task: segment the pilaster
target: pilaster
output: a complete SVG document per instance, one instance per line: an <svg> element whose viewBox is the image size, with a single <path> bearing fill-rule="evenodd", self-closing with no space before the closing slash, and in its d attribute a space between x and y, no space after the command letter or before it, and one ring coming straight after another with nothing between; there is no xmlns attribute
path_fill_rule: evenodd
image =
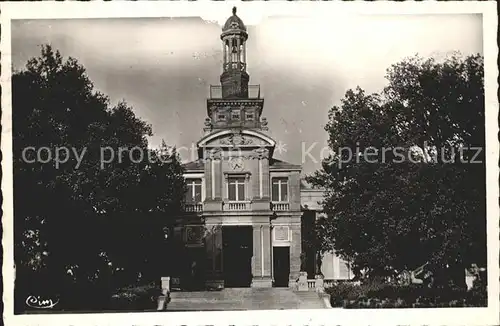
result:
<svg viewBox="0 0 500 326"><path fill-rule="evenodd" d="M214 199L218 200L222 200L222 162L220 157L218 157L213 160L213 169L214 175L212 176L215 180L214 181Z"/></svg>
<svg viewBox="0 0 500 326"><path fill-rule="evenodd" d="M270 211L269 184L269 150L260 148L255 150L254 150L252 154L255 159L256 167L256 182L252 208L255 211Z"/></svg>
<svg viewBox="0 0 500 326"><path fill-rule="evenodd" d="M212 173L211 169L212 165L212 160L208 157L205 161L205 169L204 174L206 182L205 187L205 198L208 199L213 199L212 188Z"/></svg>
<svg viewBox="0 0 500 326"><path fill-rule="evenodd" d="M290 269L289 284L294 285L299 276L301 261L301 229L300 224L292 224L291 227L292 239L290 246Z"/></svg>
<svg viewBox="0 0 500 326"><path fill-rule="evenodd" d="M252 200L255 200L260 198L259 189L259 160L257 159L252 158L249 162L251 170L251 174L252 173L250 182L251 186L251 194Z"/></svg>
<svg viewBox="0 0 500 326"><path fill-rule="evenodd" d="M253 270L252 287L272 287L271 268L271 255L270 236L271 236L269 224L258 224L253 226L253 249L254 253L252 266Z"/></svg>
<svg viewBox="0 0 500 326"><path fill-rule="evenodd" d="M262 277L262 270L261 245L260 228L258 225L254 225L253 228L253 247L252 268L252 272L253 278L260 277Z"/></svg>
<svg viewBox="0 0 500 326"><path fill-rule="evenodd" d="M300 189L300 173L296 171L292 171L294 172L291 172L289 178L290 200L290 210L297 211L299 211L301 206Z"/></svg>
<svg viewBox="0 0 500 326"><path fill-rule="evenodd" d="M262 163L262 198L269 199L270 197L270 182L269 177L270 179L269 168L269 158L270 157L266 156L261 159Z"/></svg>
<svg viewBox="0 0 500 326"><path fill-rule="evenodd" d="M262 276L271 278L271 228L269 224L264 224L266 225L262 225L262 231L261 233L263 246L262 247L263 252L264 274L265 275Z"/></svg>

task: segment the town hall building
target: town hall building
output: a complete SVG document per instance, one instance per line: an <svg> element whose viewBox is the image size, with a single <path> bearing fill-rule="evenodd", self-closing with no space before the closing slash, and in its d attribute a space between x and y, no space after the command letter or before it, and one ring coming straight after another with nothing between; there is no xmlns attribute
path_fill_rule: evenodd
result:
<svg viewBox="0 0 500 326"><path fill-rule="evenodd" d="M246 43L248 36L246 27L233 8L233 13L224 24L220 38L223 51L222 73L220 77L220 85L210 87L210 95L207 101L204 135L197 143L198 159L184 165L187 188L185 213L177 218L174 236L186 261L173 277L181 288L216 289L231 287L292 287L298 278L301 268L309 271L310 277L317 273L315 252L305 250L303 235L305 224L312 226L316 218L322 193L309 189L305 189L301 180L301 166L282 161L273 157L276 141L267 135L267 121L263 116L264 104L259 85L249 85L250 77L247 72ZM341 260L331 256L332 263L323 261L324 268L334 267ZM303 205L304 198L309 198L309 204Z"/></svg>

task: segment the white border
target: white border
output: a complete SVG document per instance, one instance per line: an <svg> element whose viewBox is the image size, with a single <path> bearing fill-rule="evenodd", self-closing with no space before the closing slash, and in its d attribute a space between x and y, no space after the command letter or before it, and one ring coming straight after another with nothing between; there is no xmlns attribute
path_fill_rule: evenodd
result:
<svg viewBox="0 0 500 326"><path fill-rule="evenodd" d="M498 198L499 194L498 180L499 172L497 162L499 151L497 136L498 130L497 71L496 60L497 56L496 35L497 19L495 1L481 2L354 2L262 2L258 1L250 2L207 2L203 1L191 2L178 1L150 2L49 2L0 2L2 35L1 45L2 73L2 132L1 147L3 154L2 167L3 171L2 190L4 198L3 211L4 235L3 239L4 253L4 317L7 325L159 325L208 325L246 324L257 325L282 324L305 325L313 324L382 325L499 325L499 220ZM13 237L12 159L11 106L11 47L10 38L11 32L10 19L21 19L140 17L196 16L221 23L226 19L231 7L238 4L238 13L249 26L255 24L264 17L272 15L291 16L313 15L319 19L332 19L332 12L342 16L349 14L463 14L478 13L483 14L483 40L485 63L485 87L487 151L486 156L487 169L486 178L490 181L487 185L488 269L488 308L397 309L380 310L356 309L266 311L190 312L86 314L28 315L14 316L12 295L14 282L12 241Z"/></svg>

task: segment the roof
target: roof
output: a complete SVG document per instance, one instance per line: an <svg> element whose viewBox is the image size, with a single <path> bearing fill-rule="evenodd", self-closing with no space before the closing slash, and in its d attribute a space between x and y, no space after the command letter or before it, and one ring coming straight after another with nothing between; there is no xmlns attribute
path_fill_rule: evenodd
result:
<svg viewBox="0 0 500 326"><path fill-rule="evenodd" d="M279 169L288 170L301 170L301 166L280 160L272 158L270 161L269 166L271 170Z"/></svg>
<svg viewBox="0 0 500 326"><path fill-rule="evenodd" d="M236 14L236 7L233 7L233 15L228 18L224 25L222 29L223 32L230 30L238 30L247 31L246 27L243 22Z"/></svg>
<svg viewBox="0 0 500 326"><path fill-rule="evenodd" d="M188 162L182 165L185 170L188 171L204 171L204 163L202 159L199 159L194 161Z"/></svg>

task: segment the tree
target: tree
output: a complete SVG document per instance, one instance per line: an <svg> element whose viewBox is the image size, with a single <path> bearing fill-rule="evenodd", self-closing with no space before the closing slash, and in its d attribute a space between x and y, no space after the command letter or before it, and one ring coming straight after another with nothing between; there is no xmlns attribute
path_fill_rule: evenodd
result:
<svg viewBox="0 0 500 326"><path fill-rule="evenodd" d="M165 144L158 150L148 150L147 137L152 135L151 127L135 115L132 108L123 101L112 107L107 97L96 91L84 68L73 58L64 60L60 53L49 46L43 46L39 57L29 60L25 69L14 73L12 78L14 187L16 290L33 283L29 278L44 275L50 278L50 282L38 281L42 286L47 285L59 292L65 286L62 280L79 283L84 289L87 285L112 286L118 274L123 275L125 284L140 275L157 280L161 271L157 265L166 259L158 249L164 240L162 225L168 225L181 208L184 190L184 182L181 166L175 151L165 151ZM58 152L61 162L57 163L53 158ZM49 152L53 160L45 160ZM42 160L36 158L37 150Z"/></svg>
<svg viewBox="0 0 500 326"><path fill-rule="evenodd" d="M464 283L464 268L475 262L484 266L486 258L485 171L484 156L485 151L483 58L479 55L464 57L454 55L439 63L434 59L410 58L391 66L387 72L388 84L380 94L367 94L360 88L347 91L340 107L333 107L329 113L329 120L325 128L329 136L329 146L332 154L322 162L322 169L307 178L309 182L326 190L324 206L327 217L319 222L318 233L324 251L332 249L351 262L355 271L366 270L371 277L393 275L405 270L412 270L428 262L435 274L443 276L442 283L452 279L456 284ZM479 155L471 162L476 153L475 147L481 148Z"/></svg>

